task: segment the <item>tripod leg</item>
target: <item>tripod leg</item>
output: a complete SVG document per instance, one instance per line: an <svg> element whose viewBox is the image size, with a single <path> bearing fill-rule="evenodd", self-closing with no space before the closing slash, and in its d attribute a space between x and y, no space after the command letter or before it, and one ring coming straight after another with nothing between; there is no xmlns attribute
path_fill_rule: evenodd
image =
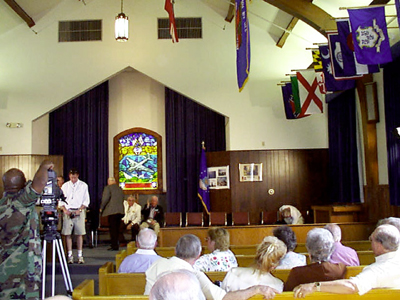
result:
<svg viewBox="0 0 400 300"><path fill-rule="evenodd" d="M55 241L57 246L58 257L59 259L65 286L68 294L72 296L73 289L71 280L65 255L62 244L62 242L61 238L57 238Z"/></svg>
<svg viewBox="0 0 400 300"><path fill-rule="evenodd" d="M52 242L52 282L51 280L52 286L52 292L51 296L54 296L55 294L55 261L56 245L54 239Z"/></svg>
<svg viewBox="0 0 400 300"><path fill-rule="evenodd" d="M46 299L45 298L45 289L46 267L46 259L47 241L45 240L43 240L42 257L42 300Z"/></svg>

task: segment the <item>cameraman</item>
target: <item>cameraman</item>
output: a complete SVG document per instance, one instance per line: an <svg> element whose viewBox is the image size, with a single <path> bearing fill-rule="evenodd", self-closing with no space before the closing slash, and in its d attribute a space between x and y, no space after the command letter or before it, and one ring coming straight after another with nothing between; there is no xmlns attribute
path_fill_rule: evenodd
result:
<svg viewBox="0 0 400 300"><path fill-rule="evenodd" d="M1 243L0 252L0 299L38 299L42 268L41 249L41 243L38 230L38 218L35 208L36 200L40 197L47 182L48 176L47 171L53 168L53 163L45 159L41 164L35 175L33 180L26 183L26 179L24 174L21 170L14 168L7 171L3 176L4 194L0 201L0 239Z"/></svg>
<svg viewBox="0 0 400 300"><path fill-rule="evenodd" d="M85 226L86 208L89 206L90 200L87 184L79 179L79 171L73 168L69 172L69 178L70 180L63 184L62 188L66 201L60 201L59 206L62 210L64 215L62 233L66 238L66 242L68 259L68 263L72 264L74 261L72 250L72 231L76 235L78 258L78 263L83 265L84 261L82 252L83 246L83 235L86 235Z"/></svg>

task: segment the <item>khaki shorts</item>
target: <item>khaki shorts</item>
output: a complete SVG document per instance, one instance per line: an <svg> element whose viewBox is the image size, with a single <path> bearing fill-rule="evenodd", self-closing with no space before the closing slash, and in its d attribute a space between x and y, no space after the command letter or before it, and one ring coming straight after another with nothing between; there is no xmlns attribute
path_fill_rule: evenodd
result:
<svg viewBox="0 0 400 300"><path fill-rule="evenodd" d="M86 234L85 227L85 222L86 212L84 209L80 214L80 215L75 217L71 219L68 215L64 214L63 219L63 223L62 234L65 235L71 235L73 231L75 236L76 235L84 235Z"/></svg>

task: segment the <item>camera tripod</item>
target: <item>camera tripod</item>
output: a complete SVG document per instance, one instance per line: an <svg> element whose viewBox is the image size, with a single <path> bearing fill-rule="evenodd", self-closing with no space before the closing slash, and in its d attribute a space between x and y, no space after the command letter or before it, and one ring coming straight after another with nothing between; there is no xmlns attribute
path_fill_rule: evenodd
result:
<svg viewBox="0 0 400 300"><path fill-rule="evenodd" d="M46 258L47 242L52 243L52 261L51 265L52 267L51 286L51 296L55 296L55 253L57 249L58 256L66 289L68 295L72 296L73 289L70 275L62 243L61 235L57 231L53 230L48 231L44 230L43 247L42 264L43 268L42 277L42 299L45 299L46 292L45 291L46 266Z"/></svg>

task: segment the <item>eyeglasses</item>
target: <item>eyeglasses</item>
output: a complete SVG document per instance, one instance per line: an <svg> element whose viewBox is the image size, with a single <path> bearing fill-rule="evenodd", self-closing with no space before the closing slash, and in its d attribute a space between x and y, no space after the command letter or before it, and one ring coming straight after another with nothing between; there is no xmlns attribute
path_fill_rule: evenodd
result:
<svg viewBox="0 0 400 300"><path fill-rule="evenodd" d="M210 241L210 239L211 238L207 237L205 239L206 242Z"/></svg>

